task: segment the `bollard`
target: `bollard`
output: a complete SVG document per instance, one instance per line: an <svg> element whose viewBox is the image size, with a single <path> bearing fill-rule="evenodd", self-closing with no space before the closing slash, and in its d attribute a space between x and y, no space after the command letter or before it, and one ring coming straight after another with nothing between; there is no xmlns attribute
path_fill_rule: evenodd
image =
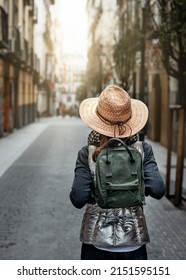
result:
<svg viewBox="0 0 186 280"><path fill-rule="evenodd" d="M171 166L171 160L172 144L172 138L173 122L173 111L170 107L169 114L168 125L167 138L168 142L167 143L167 165L166 182L166 197L169 198L170 198L170 182Z"/></svg>
<svg viewBox="0 0 186 280"><path fill-rule="evenodd" d="M185 112L184 108L180 105L173 105L169 107L169 118L168 133L167 154L167 163L166 184L166 194L167 198L171 198L170 191L170 185L171 165L171 159L172 145L173 125L173 115L174 111L179 111L179 120L177 144L177 156L176 173L175 186L174 203L175 206L179 206L181 204L182 196L182 185L183 177L184 149L184 144L185 124Z"/></svg>
<svg viewBox="0 0 186 280"><path fill-rule="evenodd" d="M179 127L178 132L177 151L177 157L176 174L175 193L174 205L178 207L181 203L182 195L182 188L183 176L184 158L184 140L185 122L185 112L184 108L180 108L179 113Z"/></svg>

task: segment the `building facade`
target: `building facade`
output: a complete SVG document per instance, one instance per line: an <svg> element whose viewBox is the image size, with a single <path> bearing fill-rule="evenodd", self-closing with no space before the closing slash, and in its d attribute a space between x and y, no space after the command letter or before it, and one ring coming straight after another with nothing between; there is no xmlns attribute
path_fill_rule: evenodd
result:
<svg viewBox="0 0 186 280"><path fill-rule="evenodd" d="M42 84L47 85L46 87L49 93L47 101L49 104L49 95L52 91L53 73L52 69L53 65L53 61L51 53L52 45L50 29L49 8L56 2L53 0L44 0L40 1L28 0L1 0L0 3L0 136L12 132L16 128L20 128L30 123L35 121L37 115L38 89ZM39 13L43 9L42 4L48 12L44 16ZM38 27L44 26L45 27L40 34L37 33ZM46 22L43 25L39 22L43 20ZM45 41L45 46L42 42ZM45 49L46 44L47 48Z"/></svg>
<svg viewBox="0 0 186 280"><path fill-rule="evenodd" d="M39 71L39 61L38 57L34 51L33 28L37 21L37 10L33 1L13 0L2 1L0 3L0 25L1 23L0 32L0 130L1 136L5 133L9 133L15 128L19 128L35 120L36 110L36 88Z"/></svg>
<svg viewBox="0 0 186 280"><path fill-rule="evenodd" d="M36 4L38 8L38 22L35 26L34 33L34 45L36 52L40 58L40 75L38 87L37 98L37 111L40 116L44 115L49 116L53 115L55 94L54 90L55 76L55 66L56 62L55 55L55 51L53 30L52 26L51 5L55 4L55 0L35 0Z"/></svg>

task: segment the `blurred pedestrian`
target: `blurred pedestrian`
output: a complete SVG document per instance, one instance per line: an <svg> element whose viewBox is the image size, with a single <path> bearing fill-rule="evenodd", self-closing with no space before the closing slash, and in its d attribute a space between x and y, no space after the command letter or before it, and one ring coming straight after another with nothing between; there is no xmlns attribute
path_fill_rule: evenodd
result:
<svg viewBox="0 0 186 280"><path fill-rule="evenodd" d="M81 256L82 260L112 259L141 260L147 260L146 244L150 242L143 207L139 206L120 208L113 208L105 209L98 206L95 199L95 167L97 157L104 147L106 147L109 139L115 137L122 139L128 145L137 145L138 133L146 124L148 117L148 109L144 103L135 99L131 99L126 91L119 87L114 85L110 85L105 88L99 97L85 99L80 105L79 113L82 119L92 130L88 137L88 144L80 150L76 161L75 174L72 187L70 194L70 199L73 205L77 208L81 208L85 206L85 210L80 231L80 239L82 243ZM145 142L142 142L141 149L143 156L143 166L145 189L145 194L157 199L161 199L165 192L165 186L156 163L151 146Z"/></svg>

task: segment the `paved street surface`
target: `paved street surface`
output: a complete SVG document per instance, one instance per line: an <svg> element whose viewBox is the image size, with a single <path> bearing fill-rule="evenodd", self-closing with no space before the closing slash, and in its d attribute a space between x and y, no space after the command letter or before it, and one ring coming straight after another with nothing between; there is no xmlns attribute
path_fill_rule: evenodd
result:
<svg viewBox="0 0 186 280"><path fill-rule="evenodd" d="M0 139L0 259L14 259L18 260L37 259L41 260L54 259L79 259L80 252L79 231L83 209L79 210L74 208L69 201L69 194L73 178L73 171L78 150L85 144L89 130L78 118L67 118L56 117L42 119L38 122L16 131L7 137ZM186 208L184 207L178 209L164 197L162 200L158 201L148 197L145 209L151 242L148 246L148 251L149 259L186 259ZM151 142L162 174L165 173L166 157L166 150L158 144Z"/></svg>

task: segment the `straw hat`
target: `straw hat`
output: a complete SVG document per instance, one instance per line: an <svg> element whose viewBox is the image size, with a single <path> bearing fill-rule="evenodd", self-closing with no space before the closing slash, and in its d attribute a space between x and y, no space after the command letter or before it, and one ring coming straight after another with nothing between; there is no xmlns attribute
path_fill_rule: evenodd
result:
<svg viewBox="0 0 186 280"><path fill-rule="evenodd" d="M93 98L88 98L82 101L80 105L79 111L81 119L92 129L104 135L111 137L125 138L133 135L140 131L145 125L147 121L148 117L148 110L145 104L140 101L135 99L131 99L128 93L121 88L117 86L113 85L109 85L102 91L99 97Z"/></svg>

